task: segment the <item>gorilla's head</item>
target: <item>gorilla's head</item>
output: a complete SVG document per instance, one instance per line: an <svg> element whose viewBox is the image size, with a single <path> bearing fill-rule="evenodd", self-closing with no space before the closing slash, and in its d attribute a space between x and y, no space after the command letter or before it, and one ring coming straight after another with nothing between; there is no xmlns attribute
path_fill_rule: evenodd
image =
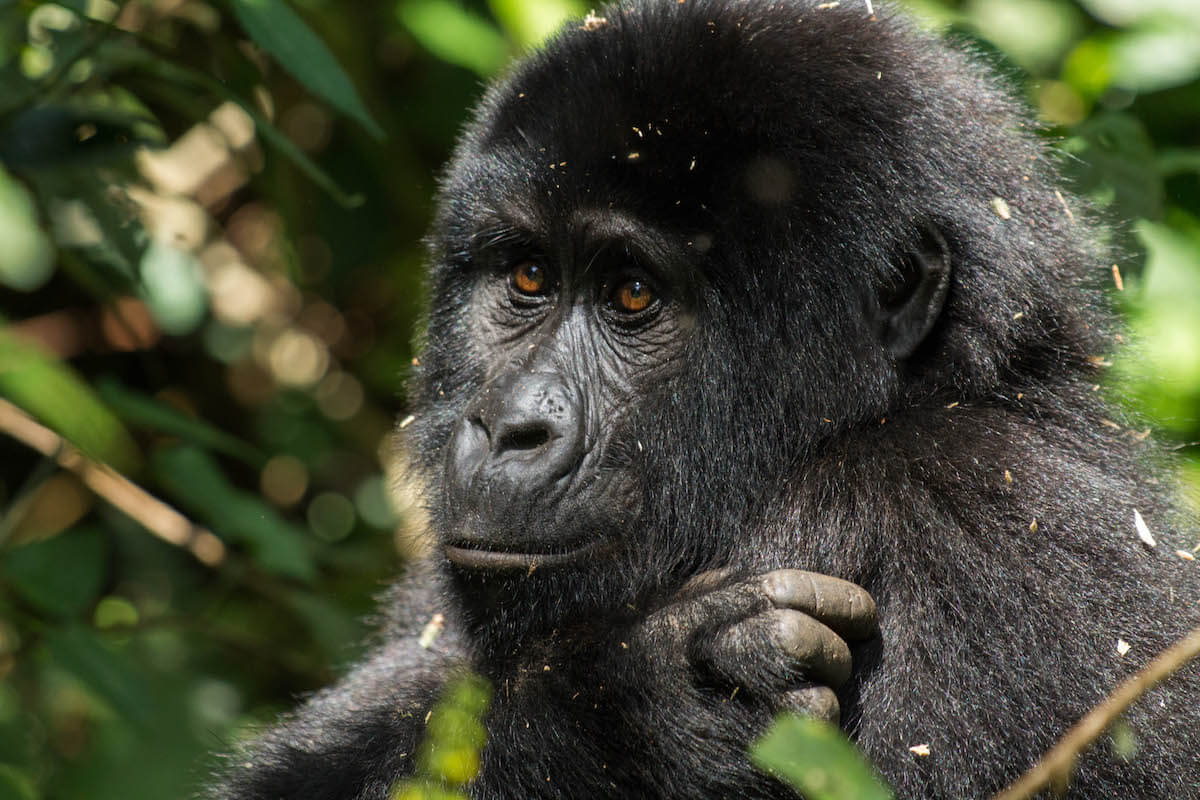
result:
<svg viewBox="0 0 1200 800"><path fill-rule="evenodd" d="M634 604L649 587L676 584L702 568L721 565L757 525L801 464L849 430L946 398L988 397L1008 381L1033 380L1094 349L1097 335L1074 324L1070 306L1090 301L1069 289L1087 258L1086 242L1068 224L1025 116L983 80L967 55L929 45L903 22L848 4L826 9L811 1L745 5L693 1L621 5L568 27L486 92L441 183L432 247L431 306L421 367L412 380L418 420L412 430L444 555L487 609L534 581L547 621L558 622L588 607Z"/></svg>

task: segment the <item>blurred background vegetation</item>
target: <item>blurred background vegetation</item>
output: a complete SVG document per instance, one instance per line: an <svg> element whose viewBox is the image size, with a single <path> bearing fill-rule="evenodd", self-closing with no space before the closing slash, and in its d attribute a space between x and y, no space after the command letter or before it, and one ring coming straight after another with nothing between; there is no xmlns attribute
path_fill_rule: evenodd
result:
<svg viewBox="0 0 1200 800"><path fill-rule="evenodd" d="M574 0L128 0L0 1L0 798L183 798L203 784L214 752L331 678L358 653L372 599L420 544L420 516L393 486L389 432L405 412L404 381L422 300L421 245L437 171L483 81L587 4ZM1200 425L1200 5L1194 0L911 0L914 13L988 54L1042 117L1079 191L1110 211L1121 261L1094 267L1128 317L1136 348L1116 361L1114 383L1182 456L1194 484Z"/></svg>

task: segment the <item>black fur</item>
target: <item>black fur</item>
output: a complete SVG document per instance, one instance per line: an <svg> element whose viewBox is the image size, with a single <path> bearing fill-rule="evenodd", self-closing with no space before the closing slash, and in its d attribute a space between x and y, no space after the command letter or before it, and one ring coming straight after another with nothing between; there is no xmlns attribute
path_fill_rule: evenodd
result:
<svg viewBox="0 0 1200 800"><path fill-rule="evenodd" d="M589 24L574 23L489 90L447 170L431 240L432 298L409 438L441 538L456 536L444 467L453 430L496 367L480 334L477 249L507 235L487 222L517 215L546 243L560 241L580 210L608 209L651 224L663 239L661 259L685 274L689 324L674 333L672 358L632 392L605 434L610 445L599 470L639 476L639 492L615 532L618 554L571 570L542 570L497 584L434 561L412 568L389 602L394 618L374 656L240 755L214 797L381 800L411 765L426 715L448 673L466 665L495 681L481 777L469 789L473 797L787 797L789 791L749 766L745 749L769 722L771 709L747 696L730 701L691 678L638 626L699 571L726 566L743 578L786 566L839 576L867 588L877 601L881 637L855 650L854 677L840 693L843 726L903 798L983 798L1013 779L1125 676L1200 620L1198 570L1172 553L1196 544L1196 526L1175 512L1171 483L1100 397L1096 361L1112 347L1112 324L1096 286L1108 266L1084 207L1055 194L1058 179L1028 116L971 56L947 47L881 8L873 18L858 2L661 0L610 8ZM1076 798L1200 797L1200 676L1193 666L1144 699L1126 716L1139 745L1131 761L1116 759L1104 741L1083 759L1069 796ZM917 318L898 341L881 320L921 249L946 249L952 274L932 328ZM415 644L423 624L438 611L447 615L447 633L429 650ZM1135 508L1159 538L1153 550L1138 541Z"/></svg>

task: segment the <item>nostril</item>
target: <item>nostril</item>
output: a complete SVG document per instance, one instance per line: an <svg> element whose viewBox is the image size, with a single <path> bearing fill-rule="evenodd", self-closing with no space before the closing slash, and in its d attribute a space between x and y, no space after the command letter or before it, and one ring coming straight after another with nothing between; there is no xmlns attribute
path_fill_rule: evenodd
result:
<svg viewBox="0 0 1200 800"><path fill-rule="evenodd" d="M533 450L541 447L550 440L551 434L548 428L538 425L530 426L515 426L503 432L497 441L496 453L518 450Z"/></svg>

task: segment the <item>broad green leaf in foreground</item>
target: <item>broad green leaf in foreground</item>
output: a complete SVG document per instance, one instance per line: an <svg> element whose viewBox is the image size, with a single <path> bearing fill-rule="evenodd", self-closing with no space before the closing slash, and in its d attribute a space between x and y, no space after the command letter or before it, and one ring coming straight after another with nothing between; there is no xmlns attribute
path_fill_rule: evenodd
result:
<svg viewBox="0 0 1200 800"><path fill-rule="evenodd" d="M881 782L862 756L837 728L825 722L793 715L782 715L765 736L751 747L751 757L756 766L777 777L800 792L809 800L891 800L892 794Z"/></svg>

